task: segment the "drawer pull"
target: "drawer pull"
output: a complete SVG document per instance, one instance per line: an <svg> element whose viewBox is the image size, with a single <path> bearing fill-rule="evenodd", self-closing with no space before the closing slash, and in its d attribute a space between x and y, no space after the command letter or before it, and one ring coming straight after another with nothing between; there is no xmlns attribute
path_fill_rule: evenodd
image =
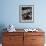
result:
<svg viewBox="0 0 46 46"><path fill-rule="evenodd" d="M13 40L11 38L8 39Z"/></svg>
<svg viewBox="0 0 46 46"><path fill-rule="evenodd" d="M35 40L37 39L33 39L31 40Z"/></svg>
<svg viewBox="0 0 46 46"><path fill-rule="evenodd" d="M9 40L13 40L13 38L9 38Z"/></svg>

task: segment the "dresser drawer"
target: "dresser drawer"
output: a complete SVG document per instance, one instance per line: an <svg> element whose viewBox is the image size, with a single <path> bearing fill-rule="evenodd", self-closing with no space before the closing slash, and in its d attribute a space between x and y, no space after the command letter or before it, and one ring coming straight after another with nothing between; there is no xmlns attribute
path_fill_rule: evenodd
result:
<svg viewBox="0 0 46 46"><path fill-rule="evenodd" d="M23 36L23 32L4 32L3 35L8 36Z"/></svg>
<svg viewBox="0 0 46 46"><path fill-rule="evenodd" d="M44 36L32 36L32 43L35 44L43 44L44 42Z"/></svg>
<svg viewBox="0 0 46 46"><path fill-rule="evenodd" d="M30 44L33 46L44 46L44 44Z"/></svg>
<svg viewBox="0 0 46 46"><path fill-rule="evenodd" d="M35 36L42 36L40 35L44 36L45 33L43 32L26 32L25 31L24 36L32 36L30 35Z"/></svg>
<svg viewBox="0 0 46 46"><path fill-rule="evenodd" d="M21 43L11 43L13 44L9 43L7 44L5 43L4 45L4 42L2 46L23 46L23 45L22 41Z"/></svg>
<svg viewBox="0 0 46 46"><path fill-rule="evenodd" d="M14 43L18 41L20 42L23 41L23 36L4 36L3 39L3 43L7 43L6 44L10 43Z"/></svg>
<svg viewBox="0 0 46 46"><path fill-rule="evenodd" d="M9 37L5 36L4 35L3 42L3 46L7 46L5 45L10 46L23 46L23 37L21 36L7 36Z"/></svg>

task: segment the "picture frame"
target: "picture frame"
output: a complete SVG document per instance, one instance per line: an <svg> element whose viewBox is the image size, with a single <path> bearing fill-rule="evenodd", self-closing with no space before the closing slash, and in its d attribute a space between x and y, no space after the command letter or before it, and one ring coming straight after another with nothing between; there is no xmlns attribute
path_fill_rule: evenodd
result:
<svg viewBox="0 0 46 46"><path fill-rule="evenodd" d="M20 5L19 8L19 21L23 23L29 23L34 22L34 5Z"/></svg>

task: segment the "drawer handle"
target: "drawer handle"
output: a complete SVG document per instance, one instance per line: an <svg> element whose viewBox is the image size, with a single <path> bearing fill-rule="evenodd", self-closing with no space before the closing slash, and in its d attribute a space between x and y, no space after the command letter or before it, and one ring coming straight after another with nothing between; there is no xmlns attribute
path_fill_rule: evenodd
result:
<svg viewBox="0 0 46 46"><path fill-rule="evenodd" d="M33 39L31 40L35 40L37 39Z"/></svg>
<svg viewBox="0 0 46 46"><path fill-rule="evenodd" d="M13 40L13 38L8 38L11 40Z"/></svg>
<svg viewBox="0 0 46 46"><path fill-rule="evenodd" d="M8 39L13 40L11 38Z"/></svg>

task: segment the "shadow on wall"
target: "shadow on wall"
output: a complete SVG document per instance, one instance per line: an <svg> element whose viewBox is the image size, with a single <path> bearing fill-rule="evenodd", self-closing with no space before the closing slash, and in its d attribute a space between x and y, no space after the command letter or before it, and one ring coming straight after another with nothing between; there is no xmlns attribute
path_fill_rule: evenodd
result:
<svg viewBox="0 0 46 46"><path fill-rule="evenodd" d="M0 24L0 43L2 43L2 39L3 33L4 32L7 31L2 29L6 28L4 24Z"/></svg>

